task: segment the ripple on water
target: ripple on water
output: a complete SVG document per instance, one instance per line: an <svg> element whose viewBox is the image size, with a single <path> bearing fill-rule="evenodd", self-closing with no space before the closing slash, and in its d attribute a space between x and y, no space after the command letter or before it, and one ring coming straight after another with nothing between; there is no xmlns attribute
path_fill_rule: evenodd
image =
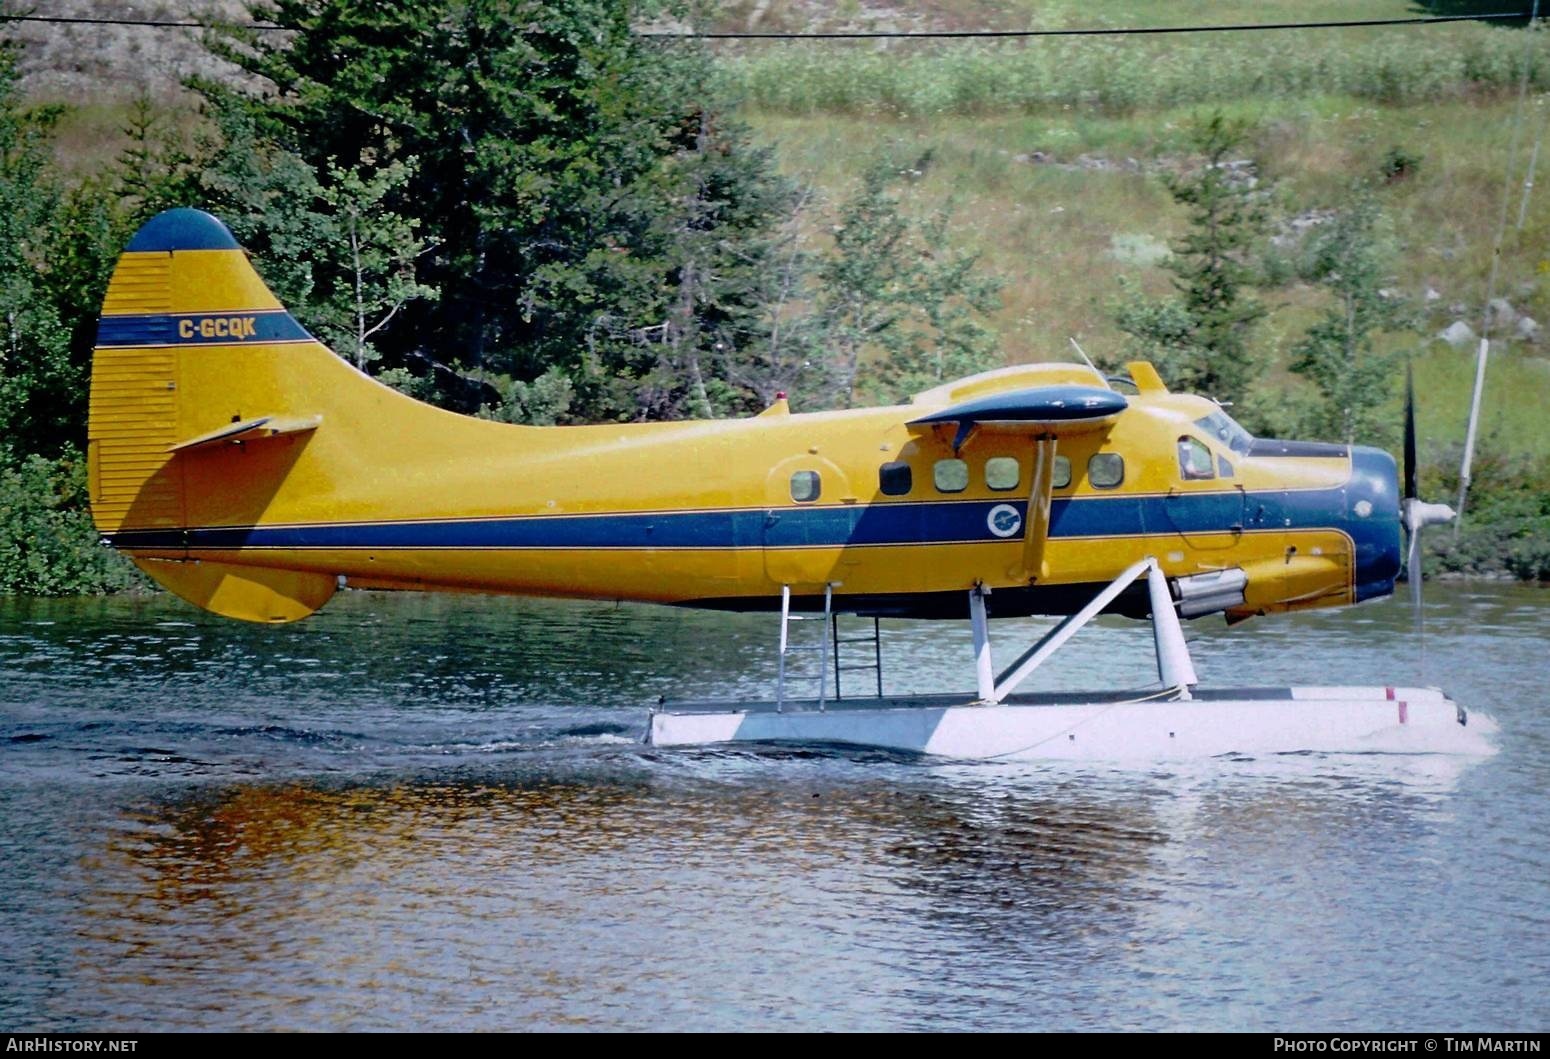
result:
<svg viewBox="0 0 1550 1059"><path fill-rule="evenodd" d="M251 628L194 616L171 600L0 603L0 730L8 758L0 774L1 1020L25 1028L1004 1028L1399 1028L1435 1022L1532 1029L1550 1014L1541 984L1550 968L1550 862L1537 827L1550 805L1541 649L1549 599L1509 587L1428 589L1426 663L1479 718L1494 717L1500 753L1484 762L1417 754L1241 756L1140 769L940 762L903 755L818 748L658 750L637 743L648 703L667 697L768 695L774 650L768 618L572 604L346 595L299 628ZM1207 674L1397 682L1418 664L1407 609L1383 604L1226 630L1202 622L1190 630ZM928 689L958 686L967 638L944 626L888 622L888 679ZM1144 628L1106 621L1046 678L1067 688L1149 680Z"/></svg>

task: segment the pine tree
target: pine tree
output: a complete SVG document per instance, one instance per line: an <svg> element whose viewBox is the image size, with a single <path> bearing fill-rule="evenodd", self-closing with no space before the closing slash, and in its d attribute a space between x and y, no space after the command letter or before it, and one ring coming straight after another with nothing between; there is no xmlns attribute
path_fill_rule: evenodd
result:
<svg viewBox="0 0 1550 1059"><path fill-rule="evenodd" d="M813 302L820 342L829 352L842 404L853 405L859 393L885 400L900 400L921 389L991 367L996 361L993 333L979 319L997 305L1000 282L977 272L977 257L946 250L951 211L941 210L920 224L904 213L902 197L894 189L902 171L916 173L929 164L929 155L906 168L885 159L868 167L855 194L839 206L833 227L833 248L817 265Z"/></svg>
<svg viewBox="0 0 1550 1059"><path fill-rule="evenodd" d="M349 0L277 0L254 9L254 17L292 29L286 34L231 30L220 50L239 66L272 82L279 91L243 95L202 87L221 119L303 162L325 182L331 161L369 183L377 169L415 159L408 181L381 200L384 211L421 221L421 235L436 242L419 264L419 280L442 291L440 300L408 303L376 345L390 367L426 353L474 371L532 381L556 366L574 381L578 416L630 418L734 407L739 399L724 391L727 352L744 355L746 333L764 295L747 276L782 221L772 161L724 118L707 56L694 45L643 40L635 22L657 8L644 0L433 0L417 5L362 5ZM684 395L660 376L680 370L690 378ZM334 282L320 273L311 278L320 287Z"/></svg>
<svg viewBox="0 0 1550 1059"><path fill-rule="evenodd" d="M1385 442L1392 436L1391 413L1385 406L1395 384L1397 355L1376 351L1374 336L1404 325L1404 306L1381 289L1393 257L1392 244L1379 203L1370 185L1357 185L1345 207L1310 239L1303 277L1323 288L1331 298L1331 307L1294 348L1291 370L1311 380L1323 400L1308 411L1304 429L1311 434L1352 442Z"/></svg>
<svg viewBox="0 0 1550 1059"><path fill-rule="evenodd" d="M1116 323L1134 338L1132 354L1152 360L1174 385L1227 401L1242 398L1264 366L1248 349L1247 336L1266 311L1248 292L1257 276L1249 258L1266 227L1266 212L1255 180L1237 163L1250 127L1216 113L1192 127L1191 140L1201 163L1188 174L1169 176L1165 181L1173 199L1188 209L1190 227L1163 266L1175 275L1176 296L1160 302L1146 300L1131 290L1117 309Z"/></svg>

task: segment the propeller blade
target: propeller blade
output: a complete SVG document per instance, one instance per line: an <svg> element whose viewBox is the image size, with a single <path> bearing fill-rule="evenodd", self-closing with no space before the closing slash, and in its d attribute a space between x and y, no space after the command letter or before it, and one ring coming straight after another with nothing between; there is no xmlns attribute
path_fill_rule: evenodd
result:
<svg viewBox="0 0 1550 1059"><path fill-rule="evenodd" d="M1403 496L1407 499L1418 499L1417 440L1416 435L1415 402L1413 380L1413 369L1407 364L1405 414L1403 450L1405 483Z"/></svg>
<svg viewBox="0 0 1550 1059"><path fill-rule="evenodd" d="M1413 611L1418 620L1422 605L1422 553L1421 526L1407 524L1408 550L1406 565L1406 573Z"/></svg>

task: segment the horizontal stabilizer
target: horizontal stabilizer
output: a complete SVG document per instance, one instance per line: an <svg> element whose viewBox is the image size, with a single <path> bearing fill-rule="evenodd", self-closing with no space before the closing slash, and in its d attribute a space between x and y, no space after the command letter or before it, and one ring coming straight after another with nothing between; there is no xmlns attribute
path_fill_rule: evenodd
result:
<svg viewBox="0 0 1550 1059"><path fill-rule="evenodd" d="M163 587L196 606L228 618L267 624L295 622L309 616L329 600L337 589L337 578L329 575L196 560L177 561L136 558L136 564Z"/></svg>
<svg viewBox="0 0 1550 1059"><path fill-rule="evenodd" d="M910 421L909 426L955 423L959 426L953 444L956 450L978 426L989 426L1021 433L1058 435L1084 432L1109 423L1129 406L1125 397L1111 390L1094 386L1059 385L1025 389L993 394L944 409Z"/></svg>
<svg viewBox="0 0 1550 1059"><path fill-rule="evenodd" d="M289 434L301 433L315 430L322 422L321 414L304 417L288 417L266 416L229 424L171 446L166 450L170 453L184 452L215 445L259 440Z"/></svg>

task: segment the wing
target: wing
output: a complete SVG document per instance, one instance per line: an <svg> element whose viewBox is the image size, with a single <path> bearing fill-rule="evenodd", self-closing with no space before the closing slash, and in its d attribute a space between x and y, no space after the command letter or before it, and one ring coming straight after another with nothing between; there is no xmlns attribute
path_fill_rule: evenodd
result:
<svg viewBox="0 0 1550 1059"><path fill-rule="evenodd" d="M958 425L952 446L957 451L979 427L991 427L1004 432L1063 435L1086 432L1106 426L1128 407L1126 397L1112 390L1094 386L1072 385L1054 385L1002 392L954 405L909 421L910 426L935 426L951 423Z"/></svg>

